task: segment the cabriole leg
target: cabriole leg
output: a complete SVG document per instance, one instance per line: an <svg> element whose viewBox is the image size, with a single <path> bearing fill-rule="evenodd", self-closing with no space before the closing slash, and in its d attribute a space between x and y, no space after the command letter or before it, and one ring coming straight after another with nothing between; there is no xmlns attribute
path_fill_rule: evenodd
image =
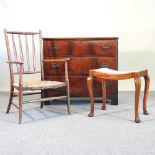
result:
<svg viewBox="0 0 155 155"><path fill-rule="evenodd" d="M138 123L140 122L139 113L139 100L141 85L141 79L139 78L134 78L135 84L135 122Z"/></svg>
<svg viewBox="0 0 155 155"><path fill-rule="evenodd" d="M105 79L101 79L102 89L102 105L101 109L104 110L106 109L106 80Z"/></svg>
<svg viewBox="0 0 155 155"><path fill-rule="evenodd" d="M90 101L90 113L88 115L89 117L93 117L94 115L94 99L93 90L93 86L92 81L93 83L93 79L90 75L87 79L88 93L89 91Z"/></svg>
<svg viewBox="0 0 155 155"><path fill-rule="evenodd" d="M145 77L144 75L145 85L144 93L143 102L143 112L146 116L147 115L149 114L147 110L146 103L147 105L147 100L149 89L150 82L150 78L147 74Z"/></svg>

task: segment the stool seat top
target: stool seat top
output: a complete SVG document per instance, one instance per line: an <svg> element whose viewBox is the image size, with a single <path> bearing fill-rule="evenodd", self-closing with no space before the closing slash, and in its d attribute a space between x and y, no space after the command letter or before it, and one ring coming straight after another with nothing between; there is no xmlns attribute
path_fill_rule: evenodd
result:
<svg viewBox="0 0 155 155"><path fill-rule="evenodd" d="M138 70L126 71L120 71L107 68L98 68L100 69L95 69L92 71L104 73L107 74L105 73L110 74L123 74L134 73L138 73L147 69L142 70Z"/></svg>
<svg viewBox="0 0 155 155"><path fill-rule="evenodd" d="M147 69L142 70L126 71L120 71L107 68L98 68L100 69L95 69L90 71L92 74L94 76L107 79L126 79L138 77L145 76L147 73Z"/></svg>

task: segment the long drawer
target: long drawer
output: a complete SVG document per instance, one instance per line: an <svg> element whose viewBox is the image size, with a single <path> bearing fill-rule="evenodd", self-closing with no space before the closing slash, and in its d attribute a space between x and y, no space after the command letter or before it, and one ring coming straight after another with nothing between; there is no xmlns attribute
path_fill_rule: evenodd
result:
<svg viewBox="0 0 155 155"><path fill-rule="evenodd" d="M70 94L73 98L75 96L79 97L88 96L87 81L87 76L71 76L69 77L70 89ZM114 94L115 94L115 93L117 89L117 81L107 81L106 83L106 87L107 95ZM101 87L101 83L100 79L95 78L93 82L94 88L94 92L95 96L102 96L101 93L102 95ZM53 80L64 81L64 77L60 76L46 76L46 80ZM59 89L51 91L54 96L65 94L65 89L63 88Z"/></svg>
<svg viewBox="0 0 155 155"><path fill-rule="evenodd" d="M117 56L117 41L115 40L87 40L89 41L83 40L74 41L68 40L69 41L57 40L54 41L48 40L43 42L45 43L43 44L44 48L44 58L55 57L65 57L67 56L72 57L76 56L75 57L95 56L93 55L98 56L113 57Z"/></svg>
<svg viewBox="0 0 155 155"><path fill-rule="evenodd" d="M81 57L72 57L68 63L68 72L69 76L74 76L78 75L83 76L88 76L89 72L90 69L94 69L103 67L107 67L113 69L117 69L117 64L116 66L117 58L118 57L85 57L81 59ZM49 63L48 61L48 63L44 63L44 72L46 76L48 76L55 75L60 76L64 75L64 63L62 62L57 63L53 62Z"/></svg>

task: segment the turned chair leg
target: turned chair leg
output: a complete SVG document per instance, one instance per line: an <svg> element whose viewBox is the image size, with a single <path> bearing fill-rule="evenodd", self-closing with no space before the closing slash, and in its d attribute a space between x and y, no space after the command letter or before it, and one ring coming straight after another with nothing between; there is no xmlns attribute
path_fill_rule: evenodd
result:
<svg viewBox="0 0 155 155"><path fill-rule="evenodd" d="M42 90L41 93L41 98L44 98L45 96L44 90ZM40 108L43 109L44 103L44 102L43 100L40 104Z"/></svg>
<svg viewBox="0 0 155 155"><path fill-rule="evenodd" d="M88 115L89 117L93 117L94 115L94 99L93 90L93 86L92 81L93 79L90 75L87 79L88 93L89 91L90 101L90 113Z"/></svg>
<svg viewBox="0 0 155 155"><path fill-rule="evenodd" d="M8 104L6 113L9 113L11 106L13 98L13 93L14 89L12 87L10 90L9 100L9 104Z"/></svg>
<svg viewBox="0 0 155 155"><path fill-rule="evenodd" d="M134 78L135 84L135 122L138 123L140 122L139 113L139 100L141 85L141 79L139 78Z"/></svg>
<svg viewBox="0 0 155 155"><path fill-rule="evenodd" d="M70 95L69 86L69 82L68 80L66 88L67 90L67 107L68 113L70 116Z"/></svg>
<svg viewBox="0 0 155 155"><path fill-rule="evenodd" d="M22 88L23 87L19 88L19 124L21 124L22 120L22 111L23 97Z"/></svg>
<svg viewBox="0 0 155 155"><path fill-rule="evenodd" d="M147 100L149 89L150 82L150 78L147 74L145 77L144 75L145 85L144 93L143 102L143 112L146 116L147 115L149 114L147 110L146 103L147 105Z"/></svg>
<svg viewBox="0 0 155 155"><path fill-rule="evenodd" d="M101 109L104 110L106 109L106 80L105 79L101 79L102 91L102 105Z"/></svg>
<svg viewBox="0 0 155 155"><path fill-rule="evenodd" d="M43 100L40 105L40 108L43 109L44 104Z"/></svg>

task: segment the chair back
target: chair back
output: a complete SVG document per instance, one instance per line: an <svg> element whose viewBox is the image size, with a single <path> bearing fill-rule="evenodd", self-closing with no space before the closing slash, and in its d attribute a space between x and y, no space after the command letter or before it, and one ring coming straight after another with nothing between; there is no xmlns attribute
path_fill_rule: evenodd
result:
<svg viewBox="0 0 155 155"><path fill-rule="evenodd" d="M25 32L7 31L5 28L4 30L5 38L7 50L8 62L21 62L23 63L22 72L24 74L29 74L40 73L41 71L41 76L43 79L42 61L41 63L42 57L42 35L41 31L37 32ZM13 63L9 63L9 67L12 81L13 79L13 75L15 74L19 74L19 65L17 64L13 65Z"/></svg>

